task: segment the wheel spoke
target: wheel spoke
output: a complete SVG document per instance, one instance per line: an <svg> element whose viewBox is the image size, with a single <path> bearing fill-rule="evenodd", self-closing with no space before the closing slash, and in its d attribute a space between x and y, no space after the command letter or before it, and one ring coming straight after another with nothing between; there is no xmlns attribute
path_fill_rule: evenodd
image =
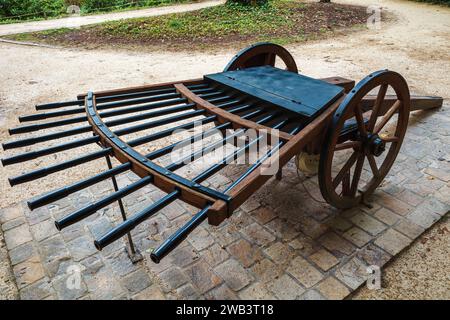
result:
<svg viewBox="0 0 450 320"><path fill-rule="evenodd" d="M339 144L338 143L335 147L335 151L343 150L352 148L357 149L359 149L361 145L361 142L359 141L349 141L351 142L346 142Z"/></svg>
<svg viewBox="0 0 450 320"><path fill-rule="evenodd" d="M366 136L367 135L366 126L365 128L364 118L363 118L361 109L359 105L356 105L355 108L355 115L357 122L359 130L362 136Z"/></svg>
<svg viewBox="0 0 450 320"><path fill-rule="evenodd" d="M344 177L344 176L350 169L352 167L356 160L358 156L359 152L355 151L350 157L342 168L336 176L332 183L335 190L337 186L338 186Z"/></svg>
<svg viewBox="0 0 450 320"><path fill-rule="evenodd" d="M344 175L343 179L342 180L342 195L347 196L349 195L350 189L350 170L348 170Z"/></svg>
<svg viewBox="0 0 450 320"><path fill-rule="evenodd" d="M381 137L381 139L385 142L398 142L399 140L399 138L395 136L391 136L393 137Z"/></svg>
<svg viewBox="0 0 450 320"><path fill-rule="evenodd" d="M400 107L402 103L400 100L397 100L386 113L382 118L380 122L376 125L374 130L372 131L375 133L379 133L380 131L392 117Z"/></svg>
<svg viewBox="0 0 450 320"><path fill-rule="evenodd" d="M367 157L372 171L375 177L377 177L379 176L379 172L374 156L372 154L368 154Z"/></svg>
<svg viewBox="0 0 450 320"><path fill-rule="evenodd" d="M379 113L380 108L385 97L388 86L387 84L383 84L380 88L375 101L370 118L368 126L368 131L370 132L372 131L374 127L376 122L377 116Z"/></svg>
<svg viewBox="0 0 450 320"><path fill-rule="evenodd" d="M358 184L361 176L363 166L364 164L365 156L362 152L358 158L355 168L351 186L350 191L350 196L354 196L356 193Z"/></svg>

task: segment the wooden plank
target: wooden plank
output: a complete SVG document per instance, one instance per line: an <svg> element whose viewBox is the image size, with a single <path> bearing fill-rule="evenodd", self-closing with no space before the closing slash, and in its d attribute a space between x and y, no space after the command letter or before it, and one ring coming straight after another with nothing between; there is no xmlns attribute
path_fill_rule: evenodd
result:
<svg viewBox="0 0 450 320"><path fill-rule="evenodd" d="M341 77L338 76L334 77L330 77L318 79L327 82L331 84L337 85L344 88L344 92L347 93L355 86L355 81L353 80L348 79Z"/></svg>
<svg viewBox="0 0 450 320"><path fill-rule="evenodd" d="M443 103L443 97L427 96L418 96L412 95L410 101L411 99L411 104L410 111L423 110L438 108L442 107ZM398 98L394 95L386 95L379 112L383 115L393 104ZM376 95L368 95L362 99L361 108L365 111L371 110L375 103Z"/></svg>
<svg viewBox="0 0 450 320"><path fill-rule="evenodd" d="M234 128L246 128L253 129L258 132L262 130L266 131L268 136L268 141L270 141L273 130L272 128L262 125L261 125L249 120L243 119L237 115L228 112L222 109L217 107L209 102L199 97L188 89L184 84L175 84L174 86L179 93L186 98L187 98L190 103L195 103L197 108L205 109L209 114L213 115L217 115L219 123L232 122ZM287 141L293 137L289 134L288 133L277 130L280 140Z"/></svg>

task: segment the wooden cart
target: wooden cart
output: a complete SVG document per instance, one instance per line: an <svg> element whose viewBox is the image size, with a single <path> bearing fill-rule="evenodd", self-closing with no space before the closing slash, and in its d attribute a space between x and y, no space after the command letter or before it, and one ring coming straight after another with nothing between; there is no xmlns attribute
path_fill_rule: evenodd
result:
<svg viewBox="0 0 450 320"><path fill-rule="evenodd" d="M338 77L315 79L299 74L295 61L285 48L271 43L258 43L238 53L222 72L205 76L198 79L81 94L74 101L37 105L35 109L51 111L19 117L20 122L36 121L53 118L57 121L38 122L9 129L11 135L33 132L34 136L4 143L4 150L39 144L41 142L90 133L94 134L48 147L2 158L3 165L15 164L59 152L72 152L75 148L98 143L100 150L78 156L70 160L42 168L9 179L11 186L37 179L86 162L106 157L108 170L62 188L54 190L27 202L31 210L56 201L106 179L112 179L116 191L56 221L55 225L60 230L86 218L109 204L118 202L124 220L94 242L98 250L128 234L129 251L133 260L139 260L129 231L175 200L181 200L200 209L187 223L155 249L151 255L153 261L158 262L181 242L197 226L206 219L213 225L218 225L274 175L281 179L281 168L296 155L319 157L318 178L321 192L325 200L335 207L344 209L358 205L368 197L382 181L395 161L405 136L410 111L441 106L443 99L434 97L411 97L405 79L394 71L382 70L370 74L354 86L354 81ZM270 143L268 150L248 166L240 176L223 190L215 189L203 183L245 153L262 139L264 135ZM256 135L253 139L247 138L246 142L192 179L175 172L200 157L206 157L215 149L225 143L237 144L235 138L251 129ZM121 198L151 183L167 194L139 212L127 216ZM180 144L206 138L219 130L224 133L228 129L234 129L230 135L192 152L182 160L162 167L157 160L175 150ZM191 129L200 124L206 128L202 132L145 154L137 151L137 147L177 134L178 130ZM130 170L141 178L119 190L115 176ZM49 133L42 131L51 128L57 128L84 122L84 125ZM123 136L154 129L151 133L129 140ZM267 175L266 168L279 165L280 170ZM109 156L115 157L121 164L113 168Z"/></svg>

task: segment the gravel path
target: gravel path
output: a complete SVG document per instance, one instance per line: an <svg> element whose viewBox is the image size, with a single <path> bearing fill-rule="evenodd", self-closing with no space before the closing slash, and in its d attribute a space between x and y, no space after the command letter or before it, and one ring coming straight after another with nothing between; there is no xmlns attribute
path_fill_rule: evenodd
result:
<svg viewBox="0 0 450 320"><path fill-rule="evenodd" d="M219 50L214 52L139 52L102 50L58 49L22 46L0 43L0 81L3 85L0 89L0 141L10 140L5 128L17 125L17 115L33 113L33 104L69 99L73 99L76 94L91 89L97 90L190 78L221 70L233 55L236 49ZM382 21L381 29L364 31L341 36L328 40L288 46L288 50L292 52L302 72L310 76L321 77L336 75L358 79L377 69L386 68L400 72L408 81L412 93L419 94L440 95L449 100L450 77L450 9L413 2L385 0L378 4L398 17L396 21L388 23ZM419 248L423 237L402 255L385 271L388 275L393 269L398 275L383 293L359 294L363 297L377 298L390 297L427 298L434 287L439 293L443 285L439 279L427 281L428 291L404 291L398 283L412 283L434 272L443 272L448 278L448 271L442 268L449 265L449 248L440 244L450 243L449 232L430 231L436 238L441 249L428 251L426 259L421 258ZM51 189L65 185L80 178L79 172L84 171L83 177L98 171L93 165L84 165L68 172L66 176L53 176L39 180L41 184L24 184L11 189L4 178L0 180L0 189L5 191L0 194L0 206L4 207ZM12 176L36 167L43 160L62 161L63 157L59 156L56 160L51 157L22 166L0 168L0 177ZM374 0L338 0L343 3L370 5L374 4ZM412 272L413 265L422 266L415 269L421 277ZM80 148L76 150L81 154L88 150ZM438 230L438 225L431 230ZM420 260L420 264L413 263Z"/></svg>
<svg viewBox="0 0 450 320"><path fill-rule="evenodd" d="M0 25L0 36L4 35L38 31L61 28L76 28L85 25L100 23L110 21L133 18L154 16L191 11L218 5L224 3L224 0L213 0L196 3L175 5L128 11L94 15L80 16L49 20L37 21Z"/></svg>

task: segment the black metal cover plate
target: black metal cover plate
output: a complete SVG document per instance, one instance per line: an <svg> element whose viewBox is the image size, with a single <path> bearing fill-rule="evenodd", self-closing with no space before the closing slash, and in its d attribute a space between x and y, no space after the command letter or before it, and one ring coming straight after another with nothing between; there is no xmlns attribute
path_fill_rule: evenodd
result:
<svg viewBox="0 0 450 320"><path fill-rule="evenodd" d="M311 119L315 117L344 93L344 88L302 75L277 68L269 66L261 66L207 75L204 76L205 80L213 81L232 88L277 106L291 111Z"/></svg>

